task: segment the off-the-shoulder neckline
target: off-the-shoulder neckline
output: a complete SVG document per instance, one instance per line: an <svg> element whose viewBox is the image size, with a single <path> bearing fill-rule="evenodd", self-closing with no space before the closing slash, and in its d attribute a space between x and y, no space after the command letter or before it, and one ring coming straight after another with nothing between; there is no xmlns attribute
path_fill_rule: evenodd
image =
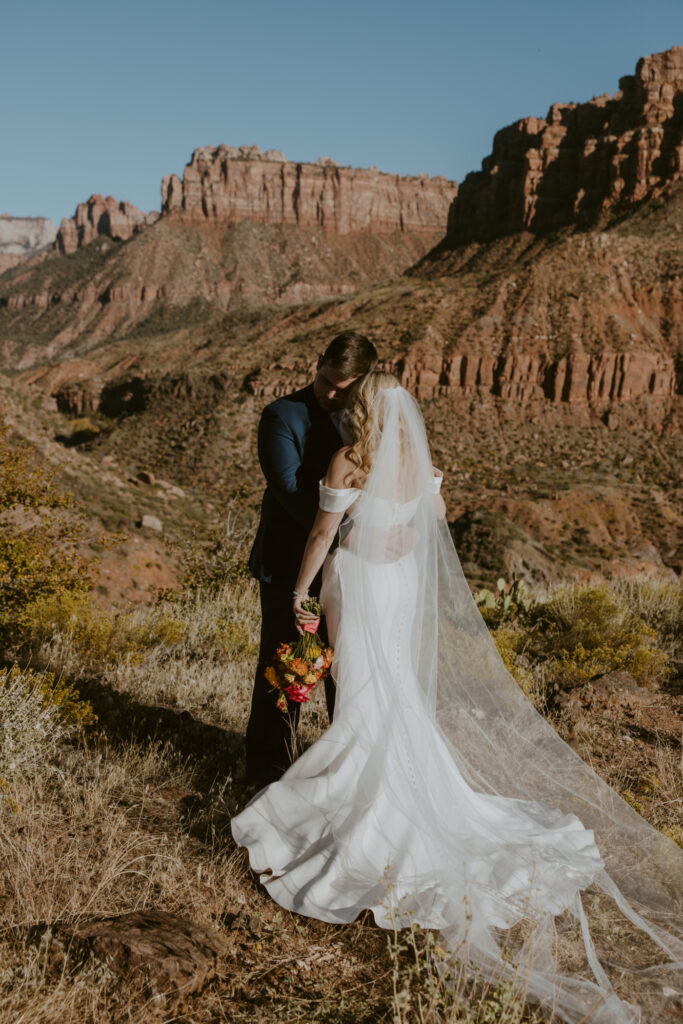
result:
<svg viewBox="0 0 683 1024"><path fill-rule="evenodd" d="M345 493L353 491L357 491L361 489L355 487L345 488L333 488L328 485L324 484L323 479L321 479L318 484L328 490L333 491L340 493Z"/></svg>
<svg viewBox="0 0 683 1024"><path fill-rule="evenodd" d="M331 487L323 483L323 477L319 481L319 485L330 491L334 491L336 493L343 493L358 492L363 489L357 487L341 488L337 488ZM434 479L443 478L443 470L437 470L434 476Z"/></svg>

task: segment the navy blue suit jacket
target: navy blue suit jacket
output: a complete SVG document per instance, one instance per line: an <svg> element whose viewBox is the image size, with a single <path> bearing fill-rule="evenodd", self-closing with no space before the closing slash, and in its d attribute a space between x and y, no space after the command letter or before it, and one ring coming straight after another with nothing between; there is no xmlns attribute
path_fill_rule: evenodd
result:
<svg viewBox="0 0 683 1024"><path fill-rule="evenodd" d="M319 499L318 482L324 477L332 455L344 444L329 414L322 410L316 401L311 384L299 391L277 399L263 409L258 430L258 456L267 484L262 503L260 523L248 563L252 574L261 581L294 587L307 539L317 511Z"/></svg>

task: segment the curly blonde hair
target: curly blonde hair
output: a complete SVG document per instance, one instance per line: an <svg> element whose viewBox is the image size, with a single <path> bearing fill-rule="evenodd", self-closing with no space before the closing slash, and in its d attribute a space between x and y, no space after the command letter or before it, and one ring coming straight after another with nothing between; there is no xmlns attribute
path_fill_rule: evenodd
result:
<svg viewBox="0 0 683 1024"><path fill-rule="evenodd" d="M356 467L350 474L356 486L362 485L370 471L375 453L378 447L383 426L383 416L382 405L374 400L381 390L397 388L401 386L399 381L393 374L379 370L371 370L354 385L347 410L346 425L351 434L353 441L347 454Z"/></svg>

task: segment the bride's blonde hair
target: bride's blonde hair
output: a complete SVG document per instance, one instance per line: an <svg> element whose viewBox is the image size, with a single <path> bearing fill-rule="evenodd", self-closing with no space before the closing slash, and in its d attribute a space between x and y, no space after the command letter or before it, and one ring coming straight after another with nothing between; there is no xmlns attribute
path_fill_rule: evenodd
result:
<svg viewBox="0 0 683 1024"><path fill-rule="evenodd" d="M399 380L393 374L379 370L371 370L354 385L348 407L345 424L351 434L353 441L347 455L357 468L351 473L356 485L362 485L370 471L375 453L378 447L383 427L383 403L376 403L376 397L383 390L401 387Z"/></svg>

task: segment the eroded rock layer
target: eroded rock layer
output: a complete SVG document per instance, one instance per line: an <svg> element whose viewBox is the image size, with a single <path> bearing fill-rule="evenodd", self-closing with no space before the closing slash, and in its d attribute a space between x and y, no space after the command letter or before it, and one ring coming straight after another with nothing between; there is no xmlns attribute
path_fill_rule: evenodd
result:
<svg viewBox="0 0 683 1024"><path fill-rule="evenodd" d="M445 230L449 206L457 191L457 183L442 177L417 176L409 177L385 173L375 168L363 169L339 166L329 158L320 158L316 164L289 162L278 150L262 153L258 146L236 148L222 145L216 148L205 147L195 150L181 180L176 174L165 177L162 184L162 213L193 221L229 224L248 219L257 223L317 226L336 234L366 231L381 233L398 231L431 233Z"/></svg>

